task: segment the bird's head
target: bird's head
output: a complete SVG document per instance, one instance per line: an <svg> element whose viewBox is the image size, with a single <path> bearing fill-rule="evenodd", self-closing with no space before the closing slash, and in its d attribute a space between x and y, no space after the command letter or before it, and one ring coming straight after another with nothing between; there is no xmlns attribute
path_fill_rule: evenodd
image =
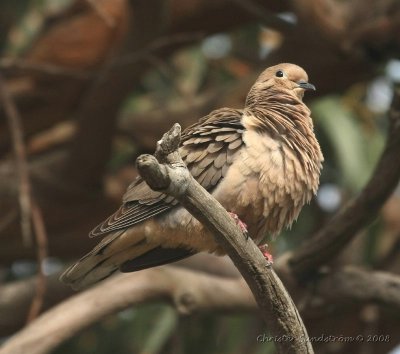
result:
<svg viewBox="0 0 400 354"><path fill-rule="evenodd" d="M288 63L283 63L268 68L261 73L250 91L247 100L250 104L254 97L261 98L266 96L264 95L279 95L280 92L287 94L296 96L299 100L303 98L305 90L316 90L315 86L308 82L308 75L302 68L296 65Z"/></svg>

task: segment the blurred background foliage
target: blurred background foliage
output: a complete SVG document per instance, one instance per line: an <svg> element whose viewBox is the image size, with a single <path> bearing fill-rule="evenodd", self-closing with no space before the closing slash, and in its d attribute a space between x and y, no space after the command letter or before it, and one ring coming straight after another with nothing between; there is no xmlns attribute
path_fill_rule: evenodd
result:
<svg viewBox="0 0 400 354"><path fill-rule="evenodd" d="M247 91L257 74L264 68L266 59L279 49L284 39L281 33L257 20L224 32L205 36L201 40L178 49L167 57L149 55L144 59L151 63L120 107L116 133L112 142L112 151L104 181L107 194L118 201L130 180L135 176L134 162L139 153L153 151L155 139L177 119L186 127L211 110L222 105L242 107ZM344 89L313 97L313 93L307 95L306 100L312 111L317 135L325 157L320 189L312 203L303 210L297 223L277 239L270 242L276 256L298 245L321 225L351 197L359 192L368 179L383 148L387 126L387 114L393 93L392 86L400 82L400 60L389 56L379 62L379 69L366 80L358 80ZM186 317L179 315L168 303L139 306L111 316L63 344L55 353L137 353L146 354L167 353L250 354L273 353L273 344L257 342L256 337L265 332L261 319L254 314L202 314ZM5 59L23 57L35 44L42 34L63 16L73 0L0 1L0 46ZM363 264L372 267L382 259L398 240L400 229L399 217L400 206L400 190L386 205L379 219L349 246L342 256L348 263ZM57 121L31 135L27 143L31 158L44 153L45 149L62 150L73 135L74 115L70 114L67 120ZM22 256L3 268L3 280L8 282L32 276L36 271L35 261ZM69 258L57 255L46 260L46 273L57 272ZM295 13L284 13L279 16L290 25L297 22ZM45 139L49 134L60 138L60 142L50 143ZM2 156L7 159L10 154L2 149ZM76 258L86 250L76 251ZM310 77L311 83L319 78Z"/></svg>

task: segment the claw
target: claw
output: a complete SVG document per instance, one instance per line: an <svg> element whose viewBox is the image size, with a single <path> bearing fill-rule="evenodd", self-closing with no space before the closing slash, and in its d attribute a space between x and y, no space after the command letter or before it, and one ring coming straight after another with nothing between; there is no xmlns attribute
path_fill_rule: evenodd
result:
<svg viewBox="0 0 400 354"><path fill-rule="evenodd" d="M274 263L272 254L268 252L268 245L266 244L259 246L259 248L267 262L267 265L272 265Z"/></svg>
<svg viewBox="0 0 400 354"><path fill-rule="evenodd" d="M240 220L240 219L237 214L236 214L232 212L228 212L235 221L245 236L247 240L249 236L247 228L247 224Z"/></svg>

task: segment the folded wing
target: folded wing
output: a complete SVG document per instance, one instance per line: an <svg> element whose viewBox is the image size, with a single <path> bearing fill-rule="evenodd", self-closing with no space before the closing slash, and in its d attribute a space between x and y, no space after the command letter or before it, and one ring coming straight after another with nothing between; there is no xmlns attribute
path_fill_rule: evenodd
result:
<svg viewBox="0 0 400 354"><path fill-rule="evenodd" d="M212 112L197 123L187 128L182 134L180 153L192 175L206 190L211 191L221 180L225 175L235 156L243 144L242 135L244 129L241 123L242 110L223 108ZM91 237L104 235L119 230L128 228L149 218L162 213L174 207L178 204L177 200L160 192L152 191L145 182L139 177L129 186L123 198L123 205L112 215L89 233Z"/></svg>

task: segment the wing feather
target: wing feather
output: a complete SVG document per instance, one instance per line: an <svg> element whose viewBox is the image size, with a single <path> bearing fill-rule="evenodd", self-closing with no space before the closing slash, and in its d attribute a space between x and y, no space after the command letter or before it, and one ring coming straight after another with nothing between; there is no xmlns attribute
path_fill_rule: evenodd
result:
<svg viewBox="0 0 400 354"><path fill-rule="evenodd" d="M243 144L242 135L244 129L241 123L242 110L224 108L212 112L197 123L189 127L183 132L180 150L182 158L197 181L207 190L212 190L226 174L229 167L232 163L235 155ZM129 186L123 198L123 205L112 215L99 225L90 233L91 237L107 234L111 232L128 228L145 220L175 207L178 203L175 199L160 192L151 190L143 180L139 177Z"/></svg>

